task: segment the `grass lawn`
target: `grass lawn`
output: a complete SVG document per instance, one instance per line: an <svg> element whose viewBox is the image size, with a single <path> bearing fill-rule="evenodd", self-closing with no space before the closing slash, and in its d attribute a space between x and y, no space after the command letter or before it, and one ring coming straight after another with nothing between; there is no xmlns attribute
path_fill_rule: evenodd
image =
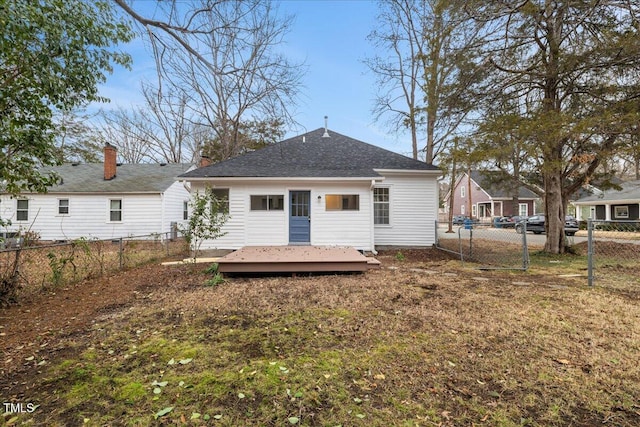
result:
<svg viewBox="0 0 640 427"><path fill-rule="evenodd" d="M133 270L118 279L134 289L131 297L91 312L82 327L20 342L11 323L19 311L0 311L2 331L13 340L12 348L4 348L2 398L7 402L39 404L32 413L3 413L0 425L82 425L341 426L637 426L640 418L640 288L588 288L584 279L567 278L538 266L531 272L477 271L445 257L413 254L380 256L384 268L357 275L233 278L214 286L206 285L212 275L202 265L146 267L143 275Z"/></svg>

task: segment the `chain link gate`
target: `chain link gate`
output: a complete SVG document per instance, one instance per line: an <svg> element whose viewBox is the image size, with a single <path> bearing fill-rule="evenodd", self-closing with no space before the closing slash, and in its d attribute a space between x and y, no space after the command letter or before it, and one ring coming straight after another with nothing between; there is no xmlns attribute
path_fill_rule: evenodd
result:
<svg viewBox="0 0 640 427"><path fill-rule="evenodd" d="M518 234L513 227L509 228L495 227L489 224L468 224L453 227L453 233L447 233L445 228L437 228L438 232L436 242L436 247L442 250L459 255L462 262L471 262L479 264L478 268L486 270L495 269L527 270L529 265L529 257L526 232Z"/></svg>
<svg viewBox="0 0 640 427"><path fill-rule="evenodd" d="M588 281L589 286L594 286L596 280L599 286L616 287L627 287L631 284L640 288L640 221L624 221L620 220L610 221L589 219L587 223L588 243L587 249Z"/></svg>

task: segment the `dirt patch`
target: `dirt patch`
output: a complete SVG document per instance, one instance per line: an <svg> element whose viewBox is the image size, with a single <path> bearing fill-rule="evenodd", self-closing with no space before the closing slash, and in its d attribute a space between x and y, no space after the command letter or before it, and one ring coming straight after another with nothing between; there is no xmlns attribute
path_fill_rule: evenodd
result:
<svg viewBox="0 0 640 427"><path fill-rule="evenodd" d="M434 250L394 250L379 253L383 268L358 275L235 278L217 286L207 286L206 265L148 266L44 294L0 312L0 395L11 401L34 399L44 407L34 415L34 424L81 425L85 416L94 425L117 425L139 419L139 425L210 425L202 419L190 422L192 414L221 415L221 425L285 425L294 414L302 425L504 425L586 425L609 422L621 426L633 426L638 413L637 322L639 315L636 300L628 300L626 294L602 289L588 290L571 281L549 275L465 269L448 254ZM153 414L165 407L176 408L164 418L154 421ZM169 384L156 391L151 382L164 380Z"/></svg>
<svg viewBox="0 0 640 427"><path fill-rule="evenodd" d="M26 358L33 356L41 361L50 359L50 353L56 351L63 339L70 339L75 335L88 331L96 319L108 317L129 307L134 301L145 297L145 292L150 290L161 292L163 287L173 286L178 282L183 286L188 286L203 279L194 273L203 267L181 266L169 268L157 265L148 265L106 277L87 280L72 286L62 288L39 295L33 295L19 304L5 309L0 309L0 326L2 358L0 360L0 378L6 377L15 370L23 368L32 369L34 363L25 362Z"/></svg>

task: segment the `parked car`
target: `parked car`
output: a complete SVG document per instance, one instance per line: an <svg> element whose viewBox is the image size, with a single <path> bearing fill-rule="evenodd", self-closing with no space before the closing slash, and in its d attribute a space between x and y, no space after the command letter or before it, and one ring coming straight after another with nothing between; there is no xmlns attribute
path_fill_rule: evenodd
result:
<svg viewBox="0 0 640 427"><path fill-rule="evenodd" d="M516 223L515 227L516 233L522 234L526 226L526 231L530 231L537 235L545 232L545 214L537 214L527 218L523 221ZM571 216L565 216L565 227L564 231L567 236L574 236L579 229L579 225L576 219Z"/></svg>
<svg viewBox="0 0 640 427"><path fill-rule="evenodd" d="M460 225L464 223L464 221L467 217L463 215L454 215L452 219L452 224L456 225Z"/></svg>
<svg viewBox="0 0 640 427"><path fill-rule="evenodd" d="M525 219L525 217L519 216L502 216L504 217L497 218L495 222L496 227L499 228L514 228L518 222L519 222Z"/></svg>
<svg viewBox="0 0 640 427"><path fill-rule="evenodd" d="M455 225L463 225L465 224L465 220L469 220L470 219L468 216L462 215L455 215L452 220L452 224ZM479 220L475 219L471 219L472 222L472 223L477 224Z"/></svg>

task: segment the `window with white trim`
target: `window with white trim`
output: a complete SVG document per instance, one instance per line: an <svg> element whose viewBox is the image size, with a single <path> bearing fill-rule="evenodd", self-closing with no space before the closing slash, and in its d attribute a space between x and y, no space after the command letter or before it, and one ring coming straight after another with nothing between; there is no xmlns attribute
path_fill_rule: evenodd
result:
<svg viewBox="0 0 640 427"><path fill-rule="evenodd" d="M211 193L219 203L219 209L220 213L229 214L229 188L215 188L210 190Z"/></svg>
<svg viewBox="0 0 640 427"><path fill-rule="evenodd" d="M122 222L122 199L110 199L109 204L109 222Z"/></svg>
<svg viewBox="0 0 640 427"><path fill-rule="evenodd" d="M524 216L524 217L528 216L528 204L526 203L519 203L519 216Z"/></svg>
<svg viewBox="0 0 640 427"><path fill-rule="evenodd" d="M359 194L351 195L343 195L327 194L325 197L325 202L326 210L359 210Z"/></svg>
<svg viewBox="0 0 640 427"><path fill-rule="evenodd" d="M189 218L189 213L188 215L189 209L189 205L188 201L183 201L183 220L188 220Z"/></svg>
<svg viewBox="0 0 640 427"><path fill-rule="evenodd" d="M389 187L375 187L373 191L374 203L374 225L390 225L390 208Z"/></svg>
<svg viewBox="0 0 640 427"><path fill-rule="evenodd" d="M70 211L69 206L69 199L58 199L58 215L69 215Z"/></svg>
<svg viewBox="0 0 640 427"><path fill-rule="evenodd" d="M284 210L284 195L250 195L250 209L253 211L262 211L266 210L271 211L273 210L282 211Z"/></svg>
<svg viewBox="0 0 640 427"><path fill-rule="evenodd" d="M466 188L465 186L461 186L460 189L460 194L461 198L464 198L466 195Z"/></svg>
<svg viewBox="0 0 640 427"><path fill-rule="evenodd" d="M16 220L19 221L28 221L29 200L25 199L19 199L17 200L16 209Z"/></svg>
<svg viewBox="0 0 640 427"><path fill-rule="evenodd" d="M614 218L619 219L628 219L629 217L629 207L627 206L614 206Z"/></svg>
<svg viewBox="0 0 640 427"><path fill-rule="evenodd" d="M465 205L461 205L461 207L460 211L461 215L465 215Z"/></svg>

